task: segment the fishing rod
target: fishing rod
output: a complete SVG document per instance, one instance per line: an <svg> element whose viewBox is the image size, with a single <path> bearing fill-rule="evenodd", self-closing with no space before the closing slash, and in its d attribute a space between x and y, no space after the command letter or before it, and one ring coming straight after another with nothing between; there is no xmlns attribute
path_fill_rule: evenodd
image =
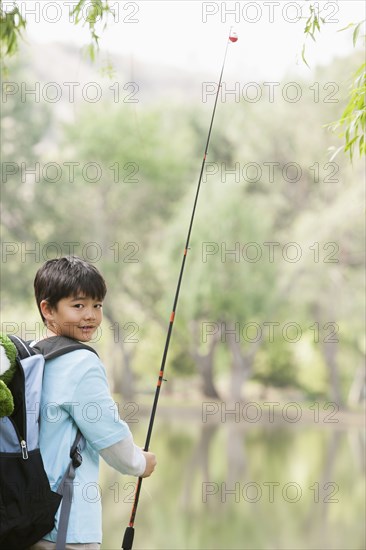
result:
<svg viewBox="0 0 366 550"><path fill-rule="evenodd" d="M232 31L231 26L228 38L218 86L205 149L194 202L185 246L172 310L170 317L166 340L160 369L147 434L144 449L147 453L149 447L156 413L162 382L166 380L163 378L165 365L169 347L180 289L186 261L197 203L201 185L202 176L206 161L210 140L216 109L228 49L230 42L235 43L238 39L236 33ZM132 550L134 535L134 525L142 483L142 477L139 477L137 483L134 497L134 501L131 513L128 527L126 528L122 544L122 550Z"/></svg>

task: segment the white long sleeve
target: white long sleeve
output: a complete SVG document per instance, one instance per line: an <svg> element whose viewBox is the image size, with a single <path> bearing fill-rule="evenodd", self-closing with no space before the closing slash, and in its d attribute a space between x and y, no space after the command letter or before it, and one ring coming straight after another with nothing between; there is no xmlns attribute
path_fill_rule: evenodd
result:
<svg viewBox="0 0 366 550"><path fill-rule="evenodd" d="M141 476L144 472L146 468L146 460L141 449L134 444L132 434L127 436L127 437L111 446L99 451L99 453L106 462L109 465L121 473L128 475Z"/></svg>

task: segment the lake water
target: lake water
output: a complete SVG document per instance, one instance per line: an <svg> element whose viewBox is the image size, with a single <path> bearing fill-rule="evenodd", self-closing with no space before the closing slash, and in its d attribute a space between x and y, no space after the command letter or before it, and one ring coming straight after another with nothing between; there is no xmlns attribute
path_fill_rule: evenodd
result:
<svg viewBox="0 0 366 550"><path fill-rule="evenodd" d="M135 524L134 550L185 550L318 550L322 549L343 550L362 550L366 547L365 532L365 439L362 422L328 422L315 417L304 423L283 421L263 422L237 422L235 416L212 423L184 412L175 411L156 420L151 447L158 455L158 466L153 476L143 482ZM120 475L103 463L101 470L101 484L103 508L103 550L120 549L125 528L128 524L133 498L135 478ZM138 443L144 442L148 419L142 418L130 426Z"/></svg>

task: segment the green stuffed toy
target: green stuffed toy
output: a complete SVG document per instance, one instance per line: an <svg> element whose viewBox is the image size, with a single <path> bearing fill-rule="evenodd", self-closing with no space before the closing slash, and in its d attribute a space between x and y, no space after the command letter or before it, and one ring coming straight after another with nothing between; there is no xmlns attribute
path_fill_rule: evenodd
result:
<svg viewBox="0 0 366 550"><path fill-rule="evenodd" d="M14 409L13 397L8 387L7 387L14 375L16 370L16 359L17 351L15 346L11 340L4 334L0 333L0 418L11 415Z"/></svg>

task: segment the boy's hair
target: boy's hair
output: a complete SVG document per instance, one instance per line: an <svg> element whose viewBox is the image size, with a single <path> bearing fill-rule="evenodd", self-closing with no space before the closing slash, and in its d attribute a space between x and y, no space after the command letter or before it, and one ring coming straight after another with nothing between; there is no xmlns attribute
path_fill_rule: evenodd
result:
<svg viewBox="0 0 366 550"><path fill-rule="evenodd" d="M107 291L106 285L102 276L95 266L88 263L76 256L67 256L57 259L53 259L46 261L44 265L37 271L34 282L34 287L36 302L42 318L45 321L41 311L40 304L43 299L47 301L51 307L55 308L61 299L82 294L93 299L103 301Z"/></svg>

